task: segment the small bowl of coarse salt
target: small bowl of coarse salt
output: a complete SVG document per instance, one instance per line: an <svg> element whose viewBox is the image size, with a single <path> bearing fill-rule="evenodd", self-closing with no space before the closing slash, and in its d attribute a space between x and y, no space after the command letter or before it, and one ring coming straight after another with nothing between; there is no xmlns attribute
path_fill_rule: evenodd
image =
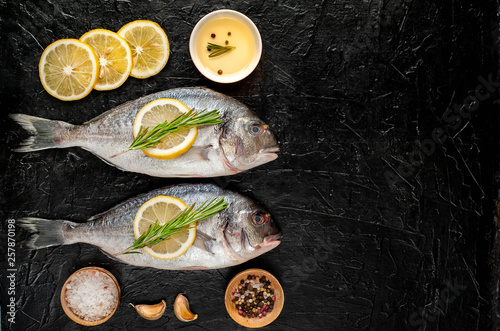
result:
<svg viewBox="0 0 500 331"><path fill-rule="evenodd" d="M96 267L88 267L77 270L69 277L64 284L61 291L61 304L64 311L70 319L79 324L87 326L93 326L101 324L108 320L114 313L118 306L120 298L120 288L116 279L110 272L102 268Z"/></svg>

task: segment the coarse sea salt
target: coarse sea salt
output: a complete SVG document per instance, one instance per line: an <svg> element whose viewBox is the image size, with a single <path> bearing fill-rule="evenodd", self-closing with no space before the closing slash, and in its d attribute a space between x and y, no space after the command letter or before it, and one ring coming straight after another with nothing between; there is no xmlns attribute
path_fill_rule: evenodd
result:
<svg viewBox="0 0 500 331"><path fill-rule="evenodd" d="M114 282L105 274L101 272L90 270L84 270L73 275L70 281L66 286L66 294L65 298L69 307L76 315L85 320L91 322L103 319L111 314L117 305L118 295Z"/></svg>

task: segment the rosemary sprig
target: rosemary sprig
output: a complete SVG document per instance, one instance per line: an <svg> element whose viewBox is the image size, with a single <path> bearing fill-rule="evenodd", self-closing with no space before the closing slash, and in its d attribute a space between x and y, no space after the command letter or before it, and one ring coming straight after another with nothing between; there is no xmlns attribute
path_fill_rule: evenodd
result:
<svg viewBox="0 0 500 331"><path fill-rule="evenodd" d="M211 52L208 56L210 58L214 57L219 56L228 52L236 48L235 46L224 46L216 44L214 44L210 42L208 42L207 45L207 50Z"/></svg>
<svg viewBox="0 0 500 331"><path fill-rule="evenodd" d="M205 201L200 207L194 210L195 204L185 210L172 220L163 225L159 225L158 220L152 225L140 236L136 240L133 244L123 251L114 255L129 254L133 254L142 253L138 250L143 247L157 244L168 239L172 235L180 232L187 231L186 227L194 222L197 222L213 216L224 209L229 205L223 198L218 199L214 199L209 202Z"/></svg>
<svg viewBox="0 0 500 331"><path fill-rule="evenodd" d="M207 112L206 109L198 113L194 113L194 109L191 110L179 116L170 122L166 121L157 125L151 130L142 126L141 127L137 136L127 149L116 154L110 157L112 158L132 150L138 150L146 148L152 148L159 144L163 138L170 134L190 129L189 128L206 125L215 125L222 122L220 113L216 110L214 110Z"/></svg>

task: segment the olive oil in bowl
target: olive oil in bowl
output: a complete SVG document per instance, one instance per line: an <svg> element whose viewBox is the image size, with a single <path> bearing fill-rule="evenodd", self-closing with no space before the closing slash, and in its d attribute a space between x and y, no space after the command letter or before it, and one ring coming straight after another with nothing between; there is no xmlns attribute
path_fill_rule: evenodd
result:
<svg viewBox="0 0 500 331"><path fill-rule="evenodd" d="M214 81L224 83L229 83L238 81L249 75L256 67L260 58L262 46L259 32L253 23L244 15L238 12L230 10L220 10L211 13L200 20L191 34L190 45L190 51L193 61L200 72L208 78Z"/></svg>

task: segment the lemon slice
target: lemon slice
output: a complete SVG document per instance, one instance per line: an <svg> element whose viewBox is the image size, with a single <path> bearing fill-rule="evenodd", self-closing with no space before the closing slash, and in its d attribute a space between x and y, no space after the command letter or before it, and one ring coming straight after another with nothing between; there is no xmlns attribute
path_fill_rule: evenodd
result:
<svg viewBox="0 0 500 331"><path fill-rule="evenodd" d="M137 114L133 126L133 134L135 139L139 133L141 126L151 129L157 125L166 121L170 122L179 116L191 110L180 101L175 99L161 98L153 101L144 106ZM186 152L193 144L197 136L197 126L189 129L167 135L156 147L143 149L141 150L148 156L160 159L172 159L177 157Z"/></svg>
<svg viewBox="0 0 500 331"><path fill-rule="evenodd" d="M61 39L49 45L42 54L39 64L39 74L42 85L47 92L58 99L66 101L78 100L88 95L95 85L97 81L99 69L99 61L93 49L87 44L75 39Z"/></svg>
<svg viewBox="0 0 500 331"><path fill-rule="evenodd" d="M168 61L170 49L168 39L166 33L157 23L146 20L137 20L124 25L117 33L128 42L132 50L133 68L130 75L136 78L147 78L157 74L162 70Z"/></svg>
<svg viewBox="0 0 500 331"><path fill-rule="evenodd" d="M132 69L132 54L128 43L116 33L105 29L95 29L84 34L79 40L86 43L93 48L99 60L100 65L99 76L96 84L94 88L97 90L109 90L114 89L122 85L127 79Z"/></svg>
<svg viewBox="0 0 500 331"><path fill-rule="evenodd" d="M159 224L162 225L173 219L188 207L182 200L174 197L161 195L153 198L145 202L139 209L136 214L133 225L134 235L136 239L145 232L158 220ZM172 235L165 240L155 245L143 247L143 250L153 257L159 259L173 259L178 257L185 253L193 243L196 238L196 221L190 225L186 226L187 230Z"/></svg>

